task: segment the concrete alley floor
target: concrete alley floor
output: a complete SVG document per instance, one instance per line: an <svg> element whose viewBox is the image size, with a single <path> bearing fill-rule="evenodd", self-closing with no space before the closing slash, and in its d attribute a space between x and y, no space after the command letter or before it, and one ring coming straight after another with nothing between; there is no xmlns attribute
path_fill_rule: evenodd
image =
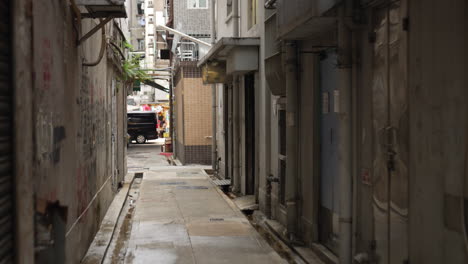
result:
<svg viewBox="0 0 468 264"><path fill-rule="evenodd" d="M251 225L248 220L220 190L212 184L204 169L210 167L196 166L170 166L165 156L160 155L160 147L158 142L152 141L144 145L132 144L128 150L128 173L143 172L143 178L138 180L139 189L130 190L132 209L125 217L131 219L128 224L128 228L120 228L126 235L113 235L127 241L113 242L113 252L108 253L105 263L198 263L202 264L217 263L287 263L268 244Z"/></svg>

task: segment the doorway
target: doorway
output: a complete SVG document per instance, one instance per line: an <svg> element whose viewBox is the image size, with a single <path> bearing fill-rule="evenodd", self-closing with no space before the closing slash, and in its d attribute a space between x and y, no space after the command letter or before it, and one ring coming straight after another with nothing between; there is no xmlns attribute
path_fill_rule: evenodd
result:
<svg viewBox="0 0 468 264"><path fill-rule="evenodd" d="M230 157L229 155L230 147L229 141L231 136L229 121L230 122L229 110L230 108L229 99L229 87L226 83L223 86L222 101L223 99L223 120L224 142L224 153L223 168L224 172L223 174L225 179L230 179L231 176L229 172L229 165L228 161Z"/></svg>
<svg viewBox="0 0 468 264"><path fill-rule="evenodd" d="M244 85L245 91L244 90L245 100L245 164L245 170L246 180L245 195L255 195L255 129L255 78L253 74L247 74L244 79L245 81Z"/></svg>
<svg viewBox="0 0 468 264"><path fill-rule="evenodd" d="M339 133L340 129L339 116L338 67L337 54L336 50L328 50L321 54L319 66L321 104L320 119L320 172L319 225L319 241L329 249L336 254L338 253L339 231L339 179L340 171L338 147L340 143Z"/></svg>
<svg viewBox="0 0 468 264"><path fill-rule="evenodd" d="M0 65L2 65L0 72L0 184L1 188L0 197L0 203L1 207L0 220L2 227L0 230L0 234L2 246L0 250L0 263L14 263L14 231L14 220L15 210L14 195L15 191L14 170L14 149L13 145L15 141L13 133L14 127L14 107L14 93L12 79L12 59L11 54L13 54L12 45L11 0L5 0L1 7L5 9L0 19L0 45L3 49L0 53Z"/></svg>

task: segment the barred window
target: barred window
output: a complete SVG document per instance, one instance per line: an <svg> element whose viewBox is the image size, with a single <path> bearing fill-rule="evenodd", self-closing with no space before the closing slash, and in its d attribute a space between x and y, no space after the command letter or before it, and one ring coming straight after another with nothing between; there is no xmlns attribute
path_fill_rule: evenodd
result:
<svg viewBox="0 0 468 264"><path fill-rule="evenodd" d="M188 9L207 9L208 7L208 0L187 0L188 5Z"/></svg>

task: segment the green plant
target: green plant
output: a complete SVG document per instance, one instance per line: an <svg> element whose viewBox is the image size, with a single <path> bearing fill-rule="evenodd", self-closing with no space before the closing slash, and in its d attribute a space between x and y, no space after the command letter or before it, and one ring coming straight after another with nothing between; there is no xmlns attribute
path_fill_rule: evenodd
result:
<svg viewBox="0 0 468 264"><path fill-rule="evenodd" d="M150 76L142 69L140 67L141 56L137 55L131 55L129 59L123 60L122 65L123 74L122 75L122 81L128 84L134 83L136 81L144 82L145 81L151 80ZM131 51L133 51L133 46L126 42L124 42L124 47L130 50Z"/></svg>

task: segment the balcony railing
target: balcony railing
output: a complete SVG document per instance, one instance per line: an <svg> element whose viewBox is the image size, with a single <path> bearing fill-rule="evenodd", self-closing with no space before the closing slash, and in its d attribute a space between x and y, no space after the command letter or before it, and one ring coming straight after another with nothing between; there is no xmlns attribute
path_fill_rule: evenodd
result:
<svg viewBox="0 0 468 264"><path fill-rule="evenodd" d="M183 61L197 61L198 59L199 52L198 51L198 46L196 43L192 42L180 42L177 48L176 55L178 60Z"/></svg>

